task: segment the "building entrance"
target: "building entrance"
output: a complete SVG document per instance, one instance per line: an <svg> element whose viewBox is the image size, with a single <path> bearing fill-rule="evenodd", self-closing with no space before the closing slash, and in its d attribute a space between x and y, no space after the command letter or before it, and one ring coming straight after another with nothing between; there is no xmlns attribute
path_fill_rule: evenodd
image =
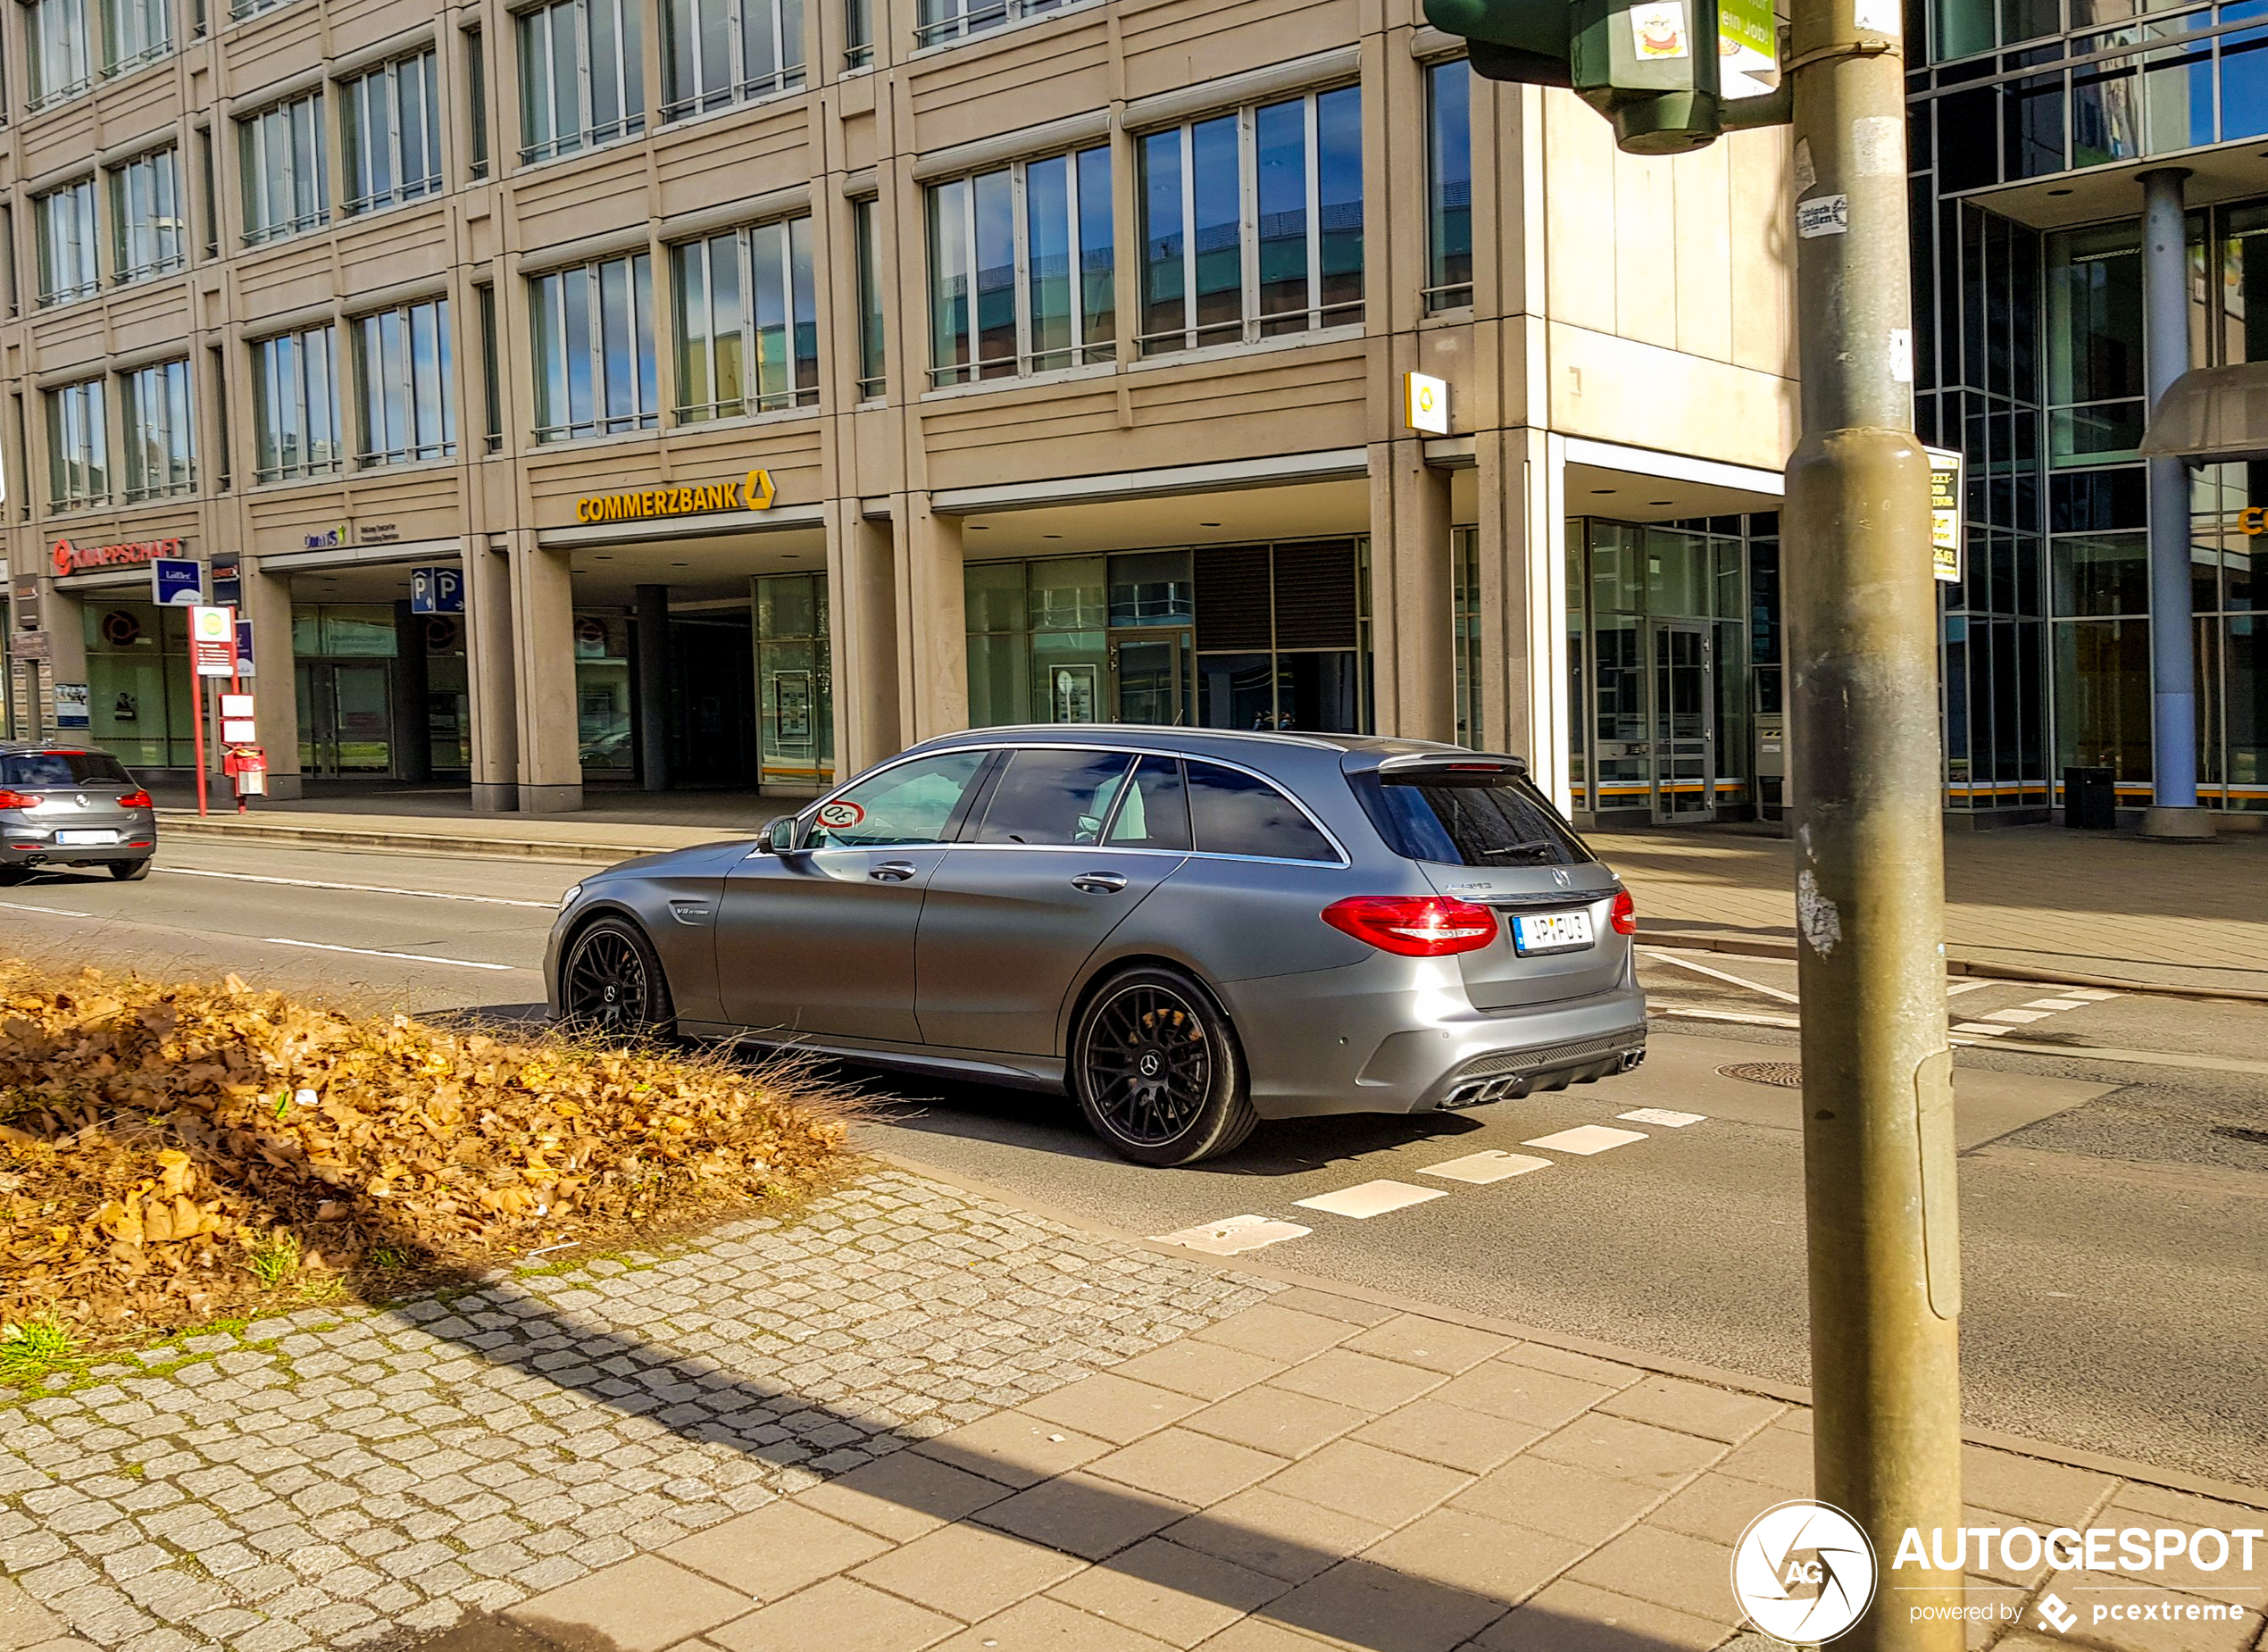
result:
<svg viewBox="0 0 2268 1652"><path fill-rule="evenodd" d="M301 773L313 777L388 776L394 772L391 664L383 661L302 660L296 666Z"/></svg>
<svg viewBox="0 0 2268 1652"><path fill-rule="evenodd" d="M1697 823L1715 818L1714 648L1708 623L1652 621L1650 730L1653 816L1660 823Z"/></svg>
<svg viewBox="0 0 2268 1652"><path fill-rule="evenodd" d="M1114 712L1113 721L1128 723L1179 726L1188 722L1188 688L1190 634L1185 630L1121 631L1113 636L1111 670Z"/></svg>

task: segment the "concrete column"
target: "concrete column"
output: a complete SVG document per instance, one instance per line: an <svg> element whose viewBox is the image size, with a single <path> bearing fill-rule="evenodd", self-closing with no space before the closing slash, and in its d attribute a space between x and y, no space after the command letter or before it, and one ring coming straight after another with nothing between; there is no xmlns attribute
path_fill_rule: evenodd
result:
<svg viewBox="0 0 2268 1652"><path fill-rule="evenodd" d="M304 796L300 748L290 575L264 572L255 560L239 559L239 588L242 611L252 625L255 674L251 685L255 699L255 729L268 761L268 797L282 801Z"/></svg>
<svg viewBox="0 0 2268 1652"><path fill-rule="evenodd" d="M396 655L392 684L393 764L396 779L409 782L429 782L432 777L428 716L429 672L425 617L413 613L406 598L394 603L396 639Z"/></svg>
<svg viewBox="0 0 2268 1652"><path fill-rule="evenodd" d="M1376 686L1380 732L1415 738L1455 742L1450 473L1425 464L1422 443L1413 438L1371 445L1373 625L1378 638Z"/></svg>
<svg viewBox="0 0 2268 1652"><path fill-rule="evenodd" d="M40 583L40 618L49 640L49 659L46 668L46 694L39 694L38 667L35 667L31 680L35 697L30 722L40 737L56 733L53 700L54 685L66 682L84 683L88 680L82 600L77 594L67 592L43 577Z"/></svg>
<svg viewBox="0 0 2268 1652"><path fill-rule="evenodd" d="M1481 648L1488 745L1527 757L1535 783L1563 813L1572 807L1568 762L1570 710L1566 688L1568 672L1563 466L1554 438L1532 426L1481 432L1478 438Z"/></svg>
<svg viewBox="0 0 2268 1652"><path fill-rule="evenodd" d="M669 745L669 587L660 584L640 584L635 588L636 647L639 765L643 788L648 791L664 791L670 788Z"/></svg>
<svg viewBox="0 0 2268 1652"><path fill-rule="evenodd" d="M477 536L468 539L463 563L466 588L465 629L471 730L471 801L476 813L500 813L520 808L518 779L518 703L510 560Z"/></svg>
<svg viewBox="0 0 2268 1652"><path fill-rule="evenodd" d="M900 663L899 732L910 743L967 728L968 719L963 540L961 519L932 513L927 492L896 495L893 508L905 530L896 570L897 656Z"/></svg>
<svg viewBox="0 0 2268 1652"><path fill-rule="evenodd" d="M898 629L896 619L896 547L890 522L865 520L855 497L834 502L829 521L830 660L837 776L844 779L902 747Z"/></svg>
<svg viewBox="0 0 2268 1652"><path fill-rule="evenodd" d="M2213 821L2197 804L2197 750L2196 670L2191 591L2191 518L2188 465L2179 457L2150 459L2147 468L2154 722L2153 806L2145 815L2144 836L2184 839L2211 839ZM2142 249L2146 384L2153 417L2161 396L2189 367L2188 268L2183 169L2164 169L2143 174Z"/></svg>
<svg viewBox="0 0 2268 1652"><path fill-rule="evenodd" d="M573 651L572 588L568 554L542 549L525 535L512 556L519 719L519 803L523 813L574 812L583 806Z"/></svg>

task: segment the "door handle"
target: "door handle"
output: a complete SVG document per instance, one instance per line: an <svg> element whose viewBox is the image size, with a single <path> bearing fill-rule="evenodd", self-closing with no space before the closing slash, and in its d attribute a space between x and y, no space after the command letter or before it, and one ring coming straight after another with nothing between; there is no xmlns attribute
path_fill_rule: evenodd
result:
<svg viewBox="0 0 2268 1652"><path fill-rule="evenodd" d="M894 860L879 863L871 868L869 875L873 880L893 882L908 880L916 875L918 868L913 862Z"/></svg>
<svg viewBox="0 0 2268 1652"><path fill-rule="evenodd" d="M1073 888L1088 894L1110 894L1122 891L1126 888L1128 880L1124 875L1113 872L1091 872L1077 875L1071 880Z"/></svg>

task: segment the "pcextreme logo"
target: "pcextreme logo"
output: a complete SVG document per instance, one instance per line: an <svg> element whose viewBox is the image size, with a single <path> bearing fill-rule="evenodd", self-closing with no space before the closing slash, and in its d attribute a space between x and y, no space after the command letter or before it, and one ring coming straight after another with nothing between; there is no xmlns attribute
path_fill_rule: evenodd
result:
<svg viewBox="0 0 2268 1652"><path fill-rule="evenodd" d="M1736 1548L1732 1564L1732 1590L1757 1628L1781 1640L1814 1644L1833 1640L1847 1631L1862 1618L1873 1597L1878 1566L1872 1545L1855 1522L1837 1507L1812 1501L1789 1501L1768 1509L1749 1524Z"/></svg>

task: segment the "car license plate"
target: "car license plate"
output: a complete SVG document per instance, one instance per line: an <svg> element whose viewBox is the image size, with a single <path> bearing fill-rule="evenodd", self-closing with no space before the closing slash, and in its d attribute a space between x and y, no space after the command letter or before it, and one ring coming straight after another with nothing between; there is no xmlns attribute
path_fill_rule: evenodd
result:
<svg viewBox="0 0 2268 1652"><path fill-rule="evenodd" d="M120 839L116 830L58 830L54 836L57 845L72 847L106 845L115 845Z"/></svg>
<svg viewBox="0 0 2268 1652"><path fill-rule="evenodd" d="M1582 911L1513 917L1513 932L1516 953L1523 955L1577 949L1593 946L1594 939L1589 913Z"/></svg>

